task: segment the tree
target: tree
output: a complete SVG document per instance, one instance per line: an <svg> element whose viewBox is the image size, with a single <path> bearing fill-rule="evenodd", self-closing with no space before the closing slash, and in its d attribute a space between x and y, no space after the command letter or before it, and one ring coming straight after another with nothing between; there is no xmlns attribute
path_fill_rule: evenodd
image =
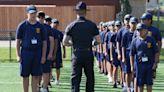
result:
<svg viewBox="0 0 164 92"><path fill-rule="evenodd" d="M121 10L119 13L118 12L116 16L117 20L119 20L123 21L123 19L126 14L130 14L132 12L132 8L129 2L129 0L120 0Z"/></svg>

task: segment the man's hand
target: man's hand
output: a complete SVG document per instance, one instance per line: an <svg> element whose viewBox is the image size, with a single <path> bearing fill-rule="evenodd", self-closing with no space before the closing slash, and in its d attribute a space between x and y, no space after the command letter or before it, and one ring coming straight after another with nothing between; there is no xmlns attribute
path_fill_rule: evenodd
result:
<svg viewBox="0 0 164 92"><path fill-rule="evenodd" d="M134 72L134 67L131 66L131 72Z"/></svg>
<svg viewBox="0 0 164 92"><path fill-rule="evenodd" d="M121 59L121 55L119 54L118 53L118 57L117 57L120 62Z"/></svg>
<svg viewBox="0 0 164 92"><path fill-rule="evenodd" d="M20 64L22 61L22 60L20 56L17 56L17 60Z"/></svg>
<svg viewBox="0 0 164 92"><path fill-rule="evenodd" d="M156 70L158 65L156 64L158 63L154 63L153 67L151 68L154 70Z"/></svg>
<svg viewBox="0 0 164 92"><path fill-rule="evenodd" d="M53 60L53 58L52 54L48 54L47 60L48 59L49 60Z"/></svg>
<svg viewBox="0 0 164 92"><path fill-rule="evenodd" d="M46 58L44 57L41 58L41 63L44 64L45 64L46 60Z"/></svg>
<svg viewBox="0 0 164 92"><path fill-rule="evenodd" d="M125 63L126 61L126 59L124 58L122 58L122 62Z"/></svg>
<svg viewBox="0 0 164 92"><path fill-rule="evenodd" d="M112 56L110 60L112 63L114 60Z"/></svg>
<svg viewBox="0 0 164 92"><path fill-rule="evenodd" d="M56 62L54 62L53 65L53 67L56 67Z"/></svg>
<svg viewBox="0 0 164 92"><path fill-rule="evenodd" d="M63 64L61 62L60 67L63 67Z"/></svg>

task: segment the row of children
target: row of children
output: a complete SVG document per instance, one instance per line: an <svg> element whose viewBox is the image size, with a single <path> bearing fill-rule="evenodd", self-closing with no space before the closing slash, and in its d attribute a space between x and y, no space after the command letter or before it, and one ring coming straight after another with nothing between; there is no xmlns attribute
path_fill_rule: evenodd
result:
<svg viewBox="0 0 164 92"><path fill-rule="evenodd" d="M122 85L123 89L123 92L143 92L144 84L148 85L147 86L147 92L152 92L153 78L155 78L156 70L157 66L159 62L159 58L161 46L162 45L161 40L162 38L159 29L153 26L152 27L153 18L152 14L148 13L144 13L141 17L141 22L135 17L130 15L130 14L125 15L124 19L123 24L119 21L110 21L105 23L101 22L100 23L98 27L100 32L102 43L93 47L93 51L97 61L98 69L101 74L103 74L107 75L109 83L113 83L113 88L117 88L118 81ZM118 80L118 70L119 68L120 79Z"/></svg>

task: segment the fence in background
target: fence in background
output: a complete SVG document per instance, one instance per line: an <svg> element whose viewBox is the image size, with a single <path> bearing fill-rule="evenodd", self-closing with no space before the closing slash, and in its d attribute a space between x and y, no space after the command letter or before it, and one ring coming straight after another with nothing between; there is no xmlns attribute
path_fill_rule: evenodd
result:
<svg viewBox="0 0 164 92"><path fill-rule="evenodd" d="M11 62L16 60L15 49L15 31L0 31L0 62L8 62L6 61Z"/></svg>

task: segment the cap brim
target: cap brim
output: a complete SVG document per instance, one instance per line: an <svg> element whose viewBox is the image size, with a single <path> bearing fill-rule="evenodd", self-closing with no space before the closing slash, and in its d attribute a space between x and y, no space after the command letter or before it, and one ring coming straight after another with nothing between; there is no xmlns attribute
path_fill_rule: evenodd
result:
<svg viewBox="0 0 164 92"><path fill-rule="evenodd" d="M138 31L140 31L144 29L148 29L146 28L137 28Z"/></svg>
<svg viewBox="0 0 164 92"><path fill-rule="evenodd" d="M32 13L36 13L38 11L34 10L30 10L27 12L31 14Z"/></svg>
<svg viewBox="0 0 164 92"><path fill-rule="evenodd" d="M142 20L148 19L145 17L141 17L141 21Z"/></svg>
<svg viewBox="0 0 164 92"><path fill-rule="evenodd" d="M124 18L124 20L130 20L130 18Z"/></svg>
<svg viewBox="0 0 164 92"><path fill-rule="evenodd" d="M141 30L143 28L137 28L137 30Z"/></svg>
<svg viewBox="0 0 164 92"><path fill-rule="evenodd" d="M138 23L135 21L130 21L130 23Z"/></svg>

